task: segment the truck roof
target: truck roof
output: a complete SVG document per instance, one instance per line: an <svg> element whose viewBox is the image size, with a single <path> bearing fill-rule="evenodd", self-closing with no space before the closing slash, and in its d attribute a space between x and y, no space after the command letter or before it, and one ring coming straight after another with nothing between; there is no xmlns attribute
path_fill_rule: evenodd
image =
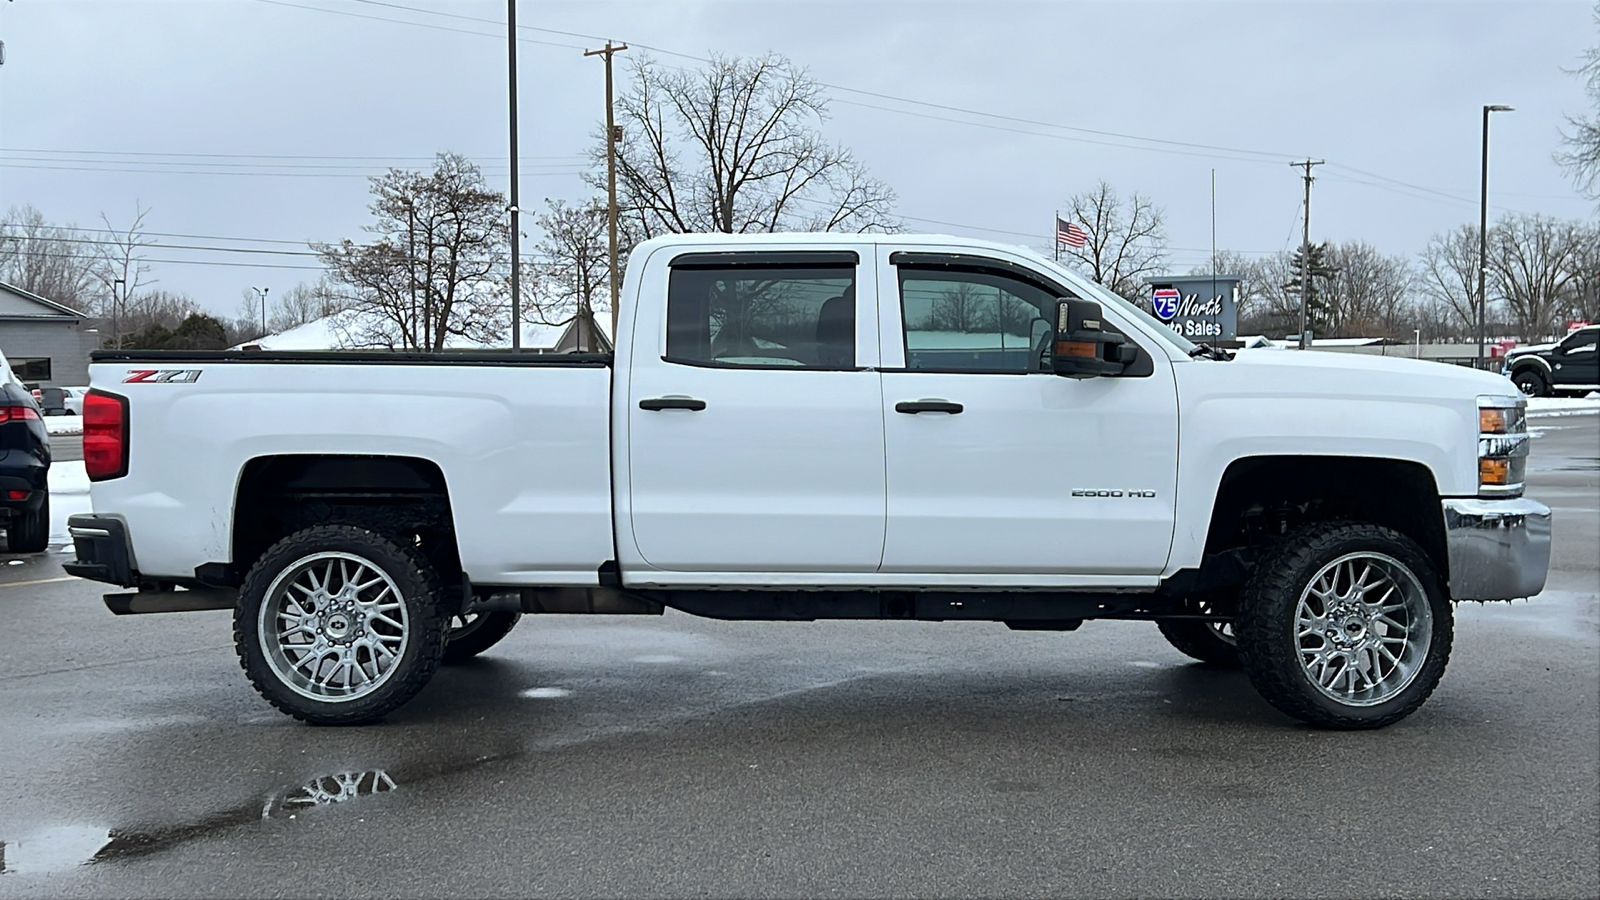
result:
<svg viewBox="0 0 1600 900"><path fill-rule="evenodd" d="M1039 253L1021 244L1014 244L942 234L802 232L739 234L715 233L684 233L659 236L643 242L635 248L692 245L760 246L777 244L800 245L858 245L862 243L881 245L913 244L922 246L939 245L1021 252L1037 257ZM1040 242L1048 242L1050 235L1041 235Z"/></svg>

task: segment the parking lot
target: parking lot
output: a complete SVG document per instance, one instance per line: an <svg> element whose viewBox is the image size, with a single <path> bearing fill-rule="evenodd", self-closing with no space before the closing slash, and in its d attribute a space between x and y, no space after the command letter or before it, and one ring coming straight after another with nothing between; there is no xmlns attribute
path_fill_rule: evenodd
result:
<svg viewBox="0 0 1600 900"><path fill-rule="evenodd" d="M0 896L877 896L882 895L1595 896L1600 880L1600 416L1537 417L1529 494L1555 508L1555 552L1548 590L1532 602L1459 606L1454 657L1438 693L1412 718L1378 733L1333 733L1304 728L1266 705L1240 674L1188 662L1144 622L1091 622L1075 633L1014 633L997 624L871 622L729 623L685 617L526 617L513 635L476 663L443 671L419 697L379 727L310 729L276 713L249 688L233 655L229 615L215 612L116 619L102 607L99 586L63 576L60 553L0 560Z"/></svg>

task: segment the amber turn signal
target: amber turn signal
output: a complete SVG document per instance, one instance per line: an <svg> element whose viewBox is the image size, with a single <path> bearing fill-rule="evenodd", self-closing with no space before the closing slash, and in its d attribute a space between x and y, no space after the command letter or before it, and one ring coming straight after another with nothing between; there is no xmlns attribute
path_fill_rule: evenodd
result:
<svg viewBox="0 0 1600 900"><path fill-rule="evenodd" d="M1067 356L1087 358L1095 358L1098 354L1098 346L1095 342L1083 341L1058 341L1055 345L1055 353L1059 356Z"/></svg>
<svg viewBox="0 0 1600 900"><path fill-rule="evenodd" d="M1480 486L1505 486L1511 483L1510 479L1511 465L1510 460L1505 458L1479 459Z"/></svg>
<svg viewBox="0 0 1600 900"><path fill-rule="evenodd" d="M1502 408L1479 407L1479 434L1503 434L1508 433L1507 410Z"/></svg>

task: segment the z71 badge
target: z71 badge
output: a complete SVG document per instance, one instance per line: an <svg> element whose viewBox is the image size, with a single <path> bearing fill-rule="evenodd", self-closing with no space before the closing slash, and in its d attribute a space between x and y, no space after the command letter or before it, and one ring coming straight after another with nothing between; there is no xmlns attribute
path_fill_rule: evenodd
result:
<svg viewBox="0 0 1600 900"><path fill-rule="evenodd" d="M123 379L123 383L196 383L203 370L197 369L174 369L172 370L128 370L127 376Z"/></svg>

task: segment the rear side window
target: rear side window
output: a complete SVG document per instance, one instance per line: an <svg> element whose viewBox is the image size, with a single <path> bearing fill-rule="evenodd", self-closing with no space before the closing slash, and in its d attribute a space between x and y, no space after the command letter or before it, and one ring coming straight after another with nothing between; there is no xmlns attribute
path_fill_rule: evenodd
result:
<svg viewBox="0 0 1600 900"><path fill-rule="evenodd" d="M856 269L852 264L786 265L718 265L673 266L668 282L666 361L696 365L772 368L855 369Z"/></svg>

